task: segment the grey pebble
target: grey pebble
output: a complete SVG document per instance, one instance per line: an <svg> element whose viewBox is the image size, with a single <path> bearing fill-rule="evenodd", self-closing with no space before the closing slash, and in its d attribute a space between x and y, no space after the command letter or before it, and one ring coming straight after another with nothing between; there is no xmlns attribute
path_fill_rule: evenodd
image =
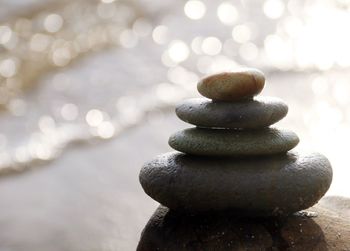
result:
<svg viewBox="0 0 350 251"><path fill-rule="evenodd" d="M195 155L216 156L241 156L264 155L284 153L294 148L299 142L299 138L295 133L291 131L272 128L267 128L259 130L240 130L218 129L190 128L177 132L170 136L168 144L174 149L181 152Z"/></svg>

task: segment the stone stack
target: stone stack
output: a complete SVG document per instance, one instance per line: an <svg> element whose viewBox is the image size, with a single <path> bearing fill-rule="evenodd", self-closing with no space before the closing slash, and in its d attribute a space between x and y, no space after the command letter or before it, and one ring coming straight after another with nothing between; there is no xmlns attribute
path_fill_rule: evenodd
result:
<svg viewBox="0 0 350 251"><path fill-rule="evenodd" d="M299 143L299 139L295 132L269 127L286 116L288 109L287 105L281 100L276 98L256 97L263 89L265 82L264 73L253 69L246 69L240 71L216 74L203 79L197 86L199 93L206 97L186 100L176 108L176 114L181 120L197 126L193 128L183 130L172 135L169 140L169 146L180 152L172 152L161 155L144 165L140 173L140 182L144 190L149 196L170 209L194 212L223 211L227 210L244 215L262 216L281 215L287 215L312 206L327 192L332 180L332 171L331 166L327 158L320 154L303 154L295 152L289 152Z"/></svg>

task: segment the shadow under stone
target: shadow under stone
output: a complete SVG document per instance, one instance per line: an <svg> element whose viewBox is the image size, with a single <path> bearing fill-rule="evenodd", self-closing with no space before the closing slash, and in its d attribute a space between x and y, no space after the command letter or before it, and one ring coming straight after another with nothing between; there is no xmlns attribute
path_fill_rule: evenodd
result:
<svg viewBox="0 0 350 251"><path fill-rule="evenodd" d="M249 217L241 217L229 212L221 212L191 215L180 212L170 210L163 206L159 206L143 230L137 251L172 250L265 250L306 250L310 251L315 250L329 250L322 228L314 220L314 218L302 213L286 217L255 218Z"/></svg>

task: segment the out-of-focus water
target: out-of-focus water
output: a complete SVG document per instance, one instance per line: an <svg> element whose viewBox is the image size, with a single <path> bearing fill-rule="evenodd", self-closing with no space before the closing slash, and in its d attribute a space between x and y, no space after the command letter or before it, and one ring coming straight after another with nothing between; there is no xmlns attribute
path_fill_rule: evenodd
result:
<svg viewBox="0 0 350 251"><path fill-rule="evenodd" d="M289 104L290 112L278 125L294 130L302 140L297 150L322 152L331 160L334 170L334 182L328 194L349 196L347 158L350 135L350 93L349 74L350 58L349 35L344 32L350 25L350 4L346 1L282 1L278 0L256 1L106 1L1 1L0 23L0 104L4 108L0 115L0 229L0 248L7 250L132 250L136 245L141 230L157 204L144 194L138 183L138 171L144 161L170 149L166 144L170 133L189 126L175 118L173 111L174 104L184 98L198 95L195 90L198 79L205 75L242 66L258 67L266 73L267 83L262 95L279 96Z"/></svg>

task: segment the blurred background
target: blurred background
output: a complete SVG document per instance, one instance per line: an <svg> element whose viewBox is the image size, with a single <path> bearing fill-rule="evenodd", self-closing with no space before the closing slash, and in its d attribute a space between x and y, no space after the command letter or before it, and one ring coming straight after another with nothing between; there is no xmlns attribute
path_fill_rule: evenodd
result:
<svg viewBox="0 0 350 251"><path fill-rule="evenodd" d="M144 225L158 204L144 194L138 182L138 172L143 163L157 155L170 150L166 140L171 133L189 126L177 119L174 113L174 105L185 98L197 96L196 83L202 76L222 71L229 71L242 66L257 67L266 73L267 82L263 95L280 97L288 103L290 110L288 116L278 125L294 130L300 137L299 151L318 151L330 158L334 171L334 180L328 195L350 196L348 156L350 135L350 0L252 0L230 1L193 0L185 1L157 0L55 0L0 0L0 251L43 250L134 250Z"/></svg>

